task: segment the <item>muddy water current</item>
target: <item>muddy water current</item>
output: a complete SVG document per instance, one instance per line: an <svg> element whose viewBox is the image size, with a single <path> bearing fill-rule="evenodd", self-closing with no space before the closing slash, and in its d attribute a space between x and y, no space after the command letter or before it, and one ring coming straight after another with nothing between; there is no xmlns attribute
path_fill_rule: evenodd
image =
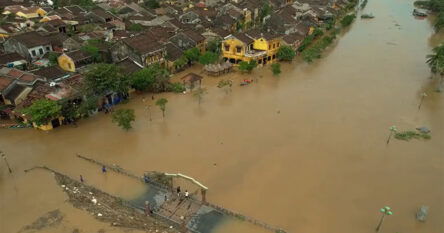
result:
<svg viewBox="0 0 444 233"><path fill-rule="evenodd" d="M430 21L412 18L412 1L402 0L370 1L364 11L377 16L371 20L357 20L324 55L322 59L310 65L298 61L283 65L283 73L277 78L272 76L268 67L256 69L250 76L258 79L256 83L243 87L237 85L245 76L234 74L223 77L233 79L235 83L232 92L227 94L215 86L220 78L205 78L203 84L208 91L201 104L190 94L164 94L154 96L169 98L164 120L160 111L151 101L151 95L137 95L127 104L117 108L134 108L137 116L132 130L125 132L111 122L110 115L100 114L80 122L77 128L66 126L48 132L26 129L0 129L0 149L5 152L14 174L9 174L4 162L0 162L0 233L15 233L48 211L59 209L66 216L60 225L42 229L41 232L71 232L77 228L82 232L96 232L101 229L107 232L125 232L96 221L87 214L65 203L66 197L56 184L51 174L44 171L22 172L35 165L45 165L76 178L82 174L87 182L110 193L127 198L135 197L144 191L144 187L124 177L108 173L103 175L98 167L76 158L78 153L126 168L140 174L145 171L181 172L195 178L209 187L207 199L214 203L281 227L290 232L335 233L373 232L380 217L378 209L386 205L393 207L394 215L386 218L382 231L390 232L444 233L444 109L444 94L435 92L436 80L430 79L430 72L424 61L431 48L444 40L444 36L433 32ZM410 130L424 125L431 129L432 140L414 140L407 142L394 139L386 146L386 141L391 124L402 130ZM234 221L218 226L215 232L262 232L262 229L250 228ZM415 221L415 212L420 205L430 205L429 218L425 224ZM428 95L419 111L418 106L423 92ZM148 116L147 105L151 105L152 122ZM200 72L200 67L195 67L194 72ZM143 103L142 96L150 101Z"/></svg>

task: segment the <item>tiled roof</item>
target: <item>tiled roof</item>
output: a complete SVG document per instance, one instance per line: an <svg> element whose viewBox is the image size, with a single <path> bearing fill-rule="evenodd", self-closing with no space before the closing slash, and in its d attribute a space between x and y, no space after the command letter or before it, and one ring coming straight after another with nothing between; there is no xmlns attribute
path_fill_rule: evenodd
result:
<svg viewBox="0 0 444 233"><path fill-rule="evenodd" d="M131 48L140 54L146 54L152 52L153 52L162 48L162 45L156 41L150 33L145 33L147 34L140 34L140 35L129 38L123 39L123 42L126 44Z"/></svg>
<svg viewBox="0 0 444 233"><path fill-rule="evenodd" d="M60 68L56 65L54 66L46 67L32 72L33 74L47 78L48 80L52 80L57 79L63 77L69 73L65 71Z"/></svg>
<svg viewBox="0 0 444 233"><path fill-rule="evenodd" d="M51 44L50 43L47 38L46 38L37 32L33 31L32 32L28 32L24 33L11 37L11 39L14 39L19 42L30 48L38 46L45 45Z"/></svg>
<svg viewBox="0 0 444 233"><path fill-rule="evenodd" d="M25 60L26 59L17 53L10 53L8 54L4 54L0 55L0 65L5 64L12 62L21 60Z"/></svg>
<svg viewBox="0 0 444 233"><path fill-rule="evenodd" d="M164 46L166 47L167 59L171 61L175 61L181 57L183 53L183 51L172 43L168 43Z"/></svg>
<svg viewBox="0 0 444 233"><path fill-rule="evenodd" d="M183 33L195 42L198 43L199 43L205 40L205 37L200 34L196 32L191 30L188 30Z"/></svg>
<svg viewBox="0 0 444 233"><path fill-rule="evenodd" d="M91 57L90 55L86 53L81 50L77 50L70 52L66 53L67 57L68 56L75 62L90 58Z"/></svg>
<svg viewBox="0 0 444 233"><path fill-rule="evenodd" d="M243 42L247 44L247 45L253 43L254 41L253 39L249 37L244 33L236 33L232 35L234 36L234 37Z"/></svg>
<svg viewBox="0 0 444 233"><path fill-rule="evenodd" d="M9 78L10 77L0 76L0 92L6 89L13 81L13 79Z"/></svg>

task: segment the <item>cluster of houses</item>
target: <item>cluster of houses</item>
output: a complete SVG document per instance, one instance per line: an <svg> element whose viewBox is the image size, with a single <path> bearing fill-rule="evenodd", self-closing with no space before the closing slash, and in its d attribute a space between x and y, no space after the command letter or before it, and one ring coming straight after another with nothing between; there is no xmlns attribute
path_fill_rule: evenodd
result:
<svg viewBox="0 0 444 233"><path fill-rule="evenodd" d="M86 8L76 5L53 7L51 2L35 2L27 0L0 0L0 6L3 10L0 21L0 118L24 118L17 110L30 106L36 99L45 98L55 101L74 97L81 85L84 72L90 64L96 62L98 58L83 48L91 44L96 48L100 61L117 64L127 73L131 73L156 63L174 72L181 68L176 63L187 49L196 48L203 53L210 41L219 41L221 58L226 62L235 65L242 61L254 60L263 65L274 62L279 46L286 45L296 48L303 39L325 20L331 18L347 4L349 0L193 0L158 0L159 7L151 9L147 3L154 0L143 1L131 0L101 0ZM50 129L63 123L59 118L44 129Z"/></svg>

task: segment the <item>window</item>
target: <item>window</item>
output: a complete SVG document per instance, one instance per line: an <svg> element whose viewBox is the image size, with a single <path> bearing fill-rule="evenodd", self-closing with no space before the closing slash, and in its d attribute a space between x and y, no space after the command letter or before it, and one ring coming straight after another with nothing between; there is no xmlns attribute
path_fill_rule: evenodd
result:
<svg viewBox="0 0 444 233"><path fill-rule="evenodd" d="M36 51L35 50L31 50L31 52L32 56L36 56Z"/></svg>
<svg viewBox="0 0 444 233"><path fill-rule="evenodd" d="M42 55L44 53L42 48L39 49L39 54Z"/></svg>
<svg viewBox="0 0 444 233"><path fill-rule="evenodd" d="M276 55L273 55L272 57L273 61L276 57Z"/></svg>
<svg viewBox="0 0 444 233"><path fill-rule="evenodd" d="M271 56L268 56L268 61L272 60L271 59Z"/></svg>
<svg viewBox="0 0 444 233"><path fill-rule="evenodd" d="M48 45L46 48L47 51L51 51L50 47Z"/></svg>
<svg viewBox="0 0 444 233"><path fill-rule="evenodd" d="M277 45L278 49L280 46L280 42L278 42Z"/></svg>
<svg viewBox="0 0 444 233"><path fill-rule="evenodd" d="M230 46L228 45L223 46L225 47L225 51L229 51L230 50Z"/></svg>
<svg viewBox="0 0 444 233"><path fill-rule="evenodd" d="M271 45L268 46L269 50L271 49Z"/></svg>
<svg viewBox="0 0 444 233"><path fill-rule="evenodd" d="M239 53L241 53L242 48L239 46L236 47L236 52Z"/></svg>
<svg viewBox="0 0 444 233"><path fill-rule="evenodd" d="M273 50L275 48L276 44L273 44Z"/></svg>
<svg viewBox="0 0 444 233"><path fill-rule="evenodd" d="M250 44L250 50L253 50L253 44Z"/></svg>

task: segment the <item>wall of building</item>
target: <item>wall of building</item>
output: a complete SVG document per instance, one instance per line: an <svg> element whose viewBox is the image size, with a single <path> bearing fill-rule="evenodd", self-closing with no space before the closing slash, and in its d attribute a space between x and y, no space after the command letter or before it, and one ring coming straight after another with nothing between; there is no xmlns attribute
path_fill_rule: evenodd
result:
<svg viewBox="0 0 444 233"><path fill-rule="evenodd" d="M65 54L63 54L57 58L58 63L61 68L66 71L73 72L75 72L76 69L74 61L68 56Z"/></svg>

